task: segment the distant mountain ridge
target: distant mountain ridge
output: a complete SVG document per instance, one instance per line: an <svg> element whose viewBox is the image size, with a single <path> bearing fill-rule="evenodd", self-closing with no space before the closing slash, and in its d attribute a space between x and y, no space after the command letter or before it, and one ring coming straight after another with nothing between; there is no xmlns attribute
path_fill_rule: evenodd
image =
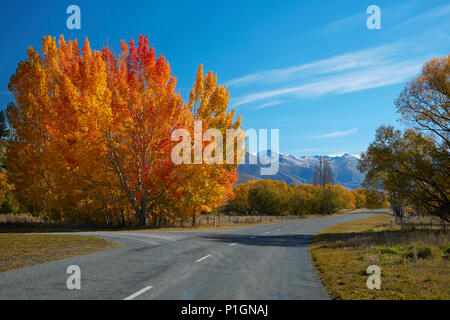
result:
<svg viewBox="0 0 450 320"><path fill-rule="evenodd" d="M271 179L284 181L289 184L293 182L300 184L313 184L314 166L319 162L319 156L306 156L300 157L279 153L279 169L277 174L269 176L261 175L260 168L266 165L256 164L249 164L250 159L255 159L256 155L247 153L245 164L241 164L238 169L239 175L238 184L252 180ZM357 169L358 158L349 154L345 154L341 156L324 156L328 161L332 169L334 183L340 183L345 187L351 189L360 188L365 176ZM276 156L276 153L271 152L272 156Z"/></svg>

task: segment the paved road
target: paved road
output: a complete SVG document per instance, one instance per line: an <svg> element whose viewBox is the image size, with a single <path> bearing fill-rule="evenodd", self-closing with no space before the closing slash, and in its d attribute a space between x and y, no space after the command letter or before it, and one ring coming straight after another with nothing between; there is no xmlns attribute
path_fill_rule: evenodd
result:
<svg viewBox="0 0 450 320"><path fill-rule="evenodd" d="M0 299L122 299L126 298L133 299L330 299L317 276L310 260L309 249L309 242L312 236L327 226L361 218L378 211L367 212L314 220L250 226L225 230L203 231L170 231L98 232L84 233L124 243L124 247L0 273ZM67 277L66 270L69 265L78 265L81 270L81 290L69 290L66 286Z"/></svg>

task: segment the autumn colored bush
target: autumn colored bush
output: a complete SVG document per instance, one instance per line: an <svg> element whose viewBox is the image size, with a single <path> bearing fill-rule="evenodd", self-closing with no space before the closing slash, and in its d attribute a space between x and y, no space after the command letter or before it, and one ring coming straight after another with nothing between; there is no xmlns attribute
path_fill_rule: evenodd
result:
<svg viewBox="0 0 450 320"><path fill-rule="evenodd" d="M351 191L355 199L355 207L358 208L362 208L366 207L366 203L367 199L366 192L363 188L358 188Z"/></svg>
<svg viewBox="0 0 450 320"><path fill-rule="evenodd" d="M352 192L347 190L339 184L335 185L328 184L324 186L318 185L298 185L294 184L288 185L284 182L267 179L258 181L250 181L244 184L240 184L234 187L235 198L230 200L226 208L230 212L234 212L240 214L253 215L267 214L270 215L302 215L328 213L336 212L343 209L355 209L355 198Z"/></svg>
<svg viewBox="0 0 450 320"><path fill-rule="evenodd" d="M8 183L6 173L5 175L4 170L0 170L0 214L19 213L23 210L23 208L14 195L14 187Z"/></svg>
<svg viewBox="0 0 450 320"><path fill-rule="evenodd" d="M194 120L203 121L202 133L210 128L216 128L222 131L240 127L240 118L235 119L234 111L227 111L229 94L225 87L217 84L217 77L211 72L205 75L200 65L189 99L185 101L176 90L176 78L172 76L169 64L163 56L156 57L154 48L149 47L148 37L140 36L137 45L132 38L129 44L121 41L120 52L116 57L108 47L98 51L92 50L87 39L80 51L77 41L67 41L61 36L59 42L49 36L42 39L42 54L29 47L27 60L20 62L8 85L15 98L15 103L9 103L7 116L12 132L7 152L8 180L14 186L17 197L31 213L43 214L55 220L70 221L86 221L108 225L144 225L150 223L156 226L180 216L193 215L216 208L233 196L232 187L237 175L235 164L176 165L171 159L171 150L177 142L170 139L174 129L184 128L192 132Z"/></svg>

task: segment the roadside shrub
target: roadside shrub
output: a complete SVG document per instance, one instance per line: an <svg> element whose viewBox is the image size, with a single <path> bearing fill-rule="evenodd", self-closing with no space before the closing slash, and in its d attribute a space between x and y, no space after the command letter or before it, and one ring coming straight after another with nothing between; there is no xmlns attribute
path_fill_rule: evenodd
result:
<svg viewBox="0 0 450 320"><path fill-rule="evenodd" d="M344 209L355 209L355 199L354 195L339 184L335 185L327 185L323 187L319 185L298 185L294 183L289 185L282 181L266 179L257 181L249 181L244 184L240 184L234 187L235 198L229 201L225 210L242 214L293 215L300 216L312 214L327 213L337 212Z"/></svg>
<svg viewBox="0 0 450 320"><path fill-rule="evenodd" d="M450 259L450 245L448 245L448 246L444 248L443 253L443 258L446 259Z"/></svg>
<svg viewBox="0 0 450 320"><path fill-rule="evenodd" d="M433 255L432 248L428 246L418 246L417 245L416 250L417 259L424 259L431 258ZM413 245L412 247L411 245L405 255L406 258L413 260L415 259L415 254Z"/></svg>
<svg viewBox="0 0 450 320"><path fill-rule="evenodd" d="M389 254L396 255L400 253L400 251L398 247L393 247L383 246L378 249L379 253L384 254Z"/></svg>
<svg viewBox="0 0 450 320"><path fill-rule="evenodd" d="M424 259L429 258L433 256L432 248L430 247L422 247L424 248L420 248L417 253L419 259Z"/></svg>

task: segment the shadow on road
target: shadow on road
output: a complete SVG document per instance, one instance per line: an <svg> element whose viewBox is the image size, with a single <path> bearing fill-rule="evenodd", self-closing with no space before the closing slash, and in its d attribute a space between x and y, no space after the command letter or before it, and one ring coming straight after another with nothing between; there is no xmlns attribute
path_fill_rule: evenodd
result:
<svg viewBox="0 0 450 320"><path fill-rule="evenodd" d="M312 236L310 235L261 235L257 236L247 235L220 235L207 235L200 237L203 239L214 242L235 243L243 245L260 246L269 246L292 247L301 247L308 246L311 240Z"/></svg>

